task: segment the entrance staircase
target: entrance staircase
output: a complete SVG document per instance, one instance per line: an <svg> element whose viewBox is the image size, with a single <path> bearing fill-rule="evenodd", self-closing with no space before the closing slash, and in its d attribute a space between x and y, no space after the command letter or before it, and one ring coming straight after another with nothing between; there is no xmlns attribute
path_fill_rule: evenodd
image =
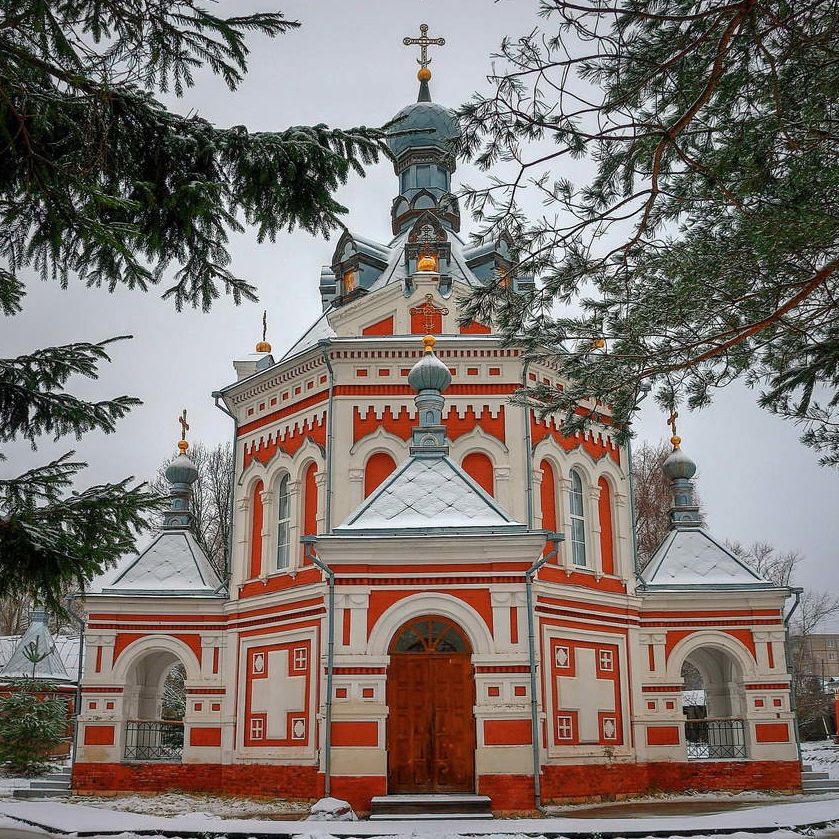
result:
<svg viewBox="0 0 839 839"><path fill-rule="evenodd" d="M474 819L492 819L491 798L481 795L459 794L404 794L396 795L377 796L372 799L370 820L397 820Z"/></svg>
<svg viewBox="0 0 839 839"><path fill-rule="evenodd" d="M839 793L839 780L835 779L831 779L828 773L816 771L810 765L804 764L802 767L802 792L806 794L822 794Z"/></svg>
<svg viewBox="0 0 839 839"><path fill-rule="evenodd" d="M71 767L67 766L56 770L39 778L31 780L29 787L15 788L13 792L13 798L41 798L66 796L70 795L71 785Z"/></svg>

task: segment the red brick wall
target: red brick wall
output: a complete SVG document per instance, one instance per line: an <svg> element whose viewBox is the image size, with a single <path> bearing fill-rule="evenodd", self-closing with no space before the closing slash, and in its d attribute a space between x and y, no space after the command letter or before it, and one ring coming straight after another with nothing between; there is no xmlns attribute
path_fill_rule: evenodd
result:
<svg viewBox="0 0 839 839"><path fill-rule="evenodd" d="M542 799L546 802L637 794L653 790L669 792L679 792L687 790L800 790L801 784L800 768L797 761L778 762L774 761L731 761L695 762L661 762L632 764L616 763L612 764L544 767L542 778Z"/></svg>
<svg viewBox="0 0 839 839"><path fill-rule="evenodd" d="M510 812L527 812L535 809L533 777L521 775L498 775L484 775L478 777L478 794L487 796L491 798L494 813L499 814Z"/></svg>
<svg viewBox="0 0 839 839"><path fill-rule="evenodd" d="M620 798L654 790L672 792L691 790L769 790L796 791L802 787L798 762L750 761L684 762L663 762L639 764L567 765L545 767L541 779L543 804ZM125 792L156 792L179 790L247 796L278 796L304 800L315 800L323 796L324 778L315 766L228 765L202 764L106 764L76 763L73 773L73 789L76 793ZM491 797L494 813L524 813L533 811L534 799L533 778L527 775L483 775L478 778L478 793ZM371 797L386 794L386 778L382 776L347 777L333 776L331 795L349 801L358 813L369 813Z"/></svg>
<svg viewBox="0 0 839 839"><path fill-rule="evenodd" d="M73 770L73 790L78 793L97 793L105 791L130 792L159 792L177 790L200 792L222 792L227 795L256 796L278 796L315 801L323 795L323 777L315 766L230 765L204 764L168 764L146 763L129 764L111 763L76 763Z"/></svg>
<svg viewBox="0 0 839 839"><path fill-rule="evenodd" d="M330 796L345 800L349 802L357 814L365 814L370 812L372 796L387 795L387 779L383 776L360 776L356 777L342 776L332 776L331 782Z"/></svg>

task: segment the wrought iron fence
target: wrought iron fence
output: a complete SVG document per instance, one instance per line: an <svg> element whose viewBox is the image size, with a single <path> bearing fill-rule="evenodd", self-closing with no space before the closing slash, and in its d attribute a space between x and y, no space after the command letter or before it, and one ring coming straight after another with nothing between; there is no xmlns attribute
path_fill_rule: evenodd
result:
<svg viewBox="0 0 839 839"><path fill-rule="evenodd" d="M723 759L747 758L744 723L743 719L725 718L706 718L685 721L685 734L688 760Z"/></svg>
<svg viewBox="0 0 839 839"><path fill-rule="evenodd" d="M124 761L152 761L176 763L181 761L182 757L184 737L183 723L179 721L155 721L127 720L125 730Z"/></svg>

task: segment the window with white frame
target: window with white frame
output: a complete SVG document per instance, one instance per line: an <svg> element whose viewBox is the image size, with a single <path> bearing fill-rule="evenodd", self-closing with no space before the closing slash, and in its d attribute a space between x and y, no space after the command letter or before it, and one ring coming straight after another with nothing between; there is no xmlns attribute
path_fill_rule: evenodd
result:
<svg viewBox="0 0 839 839"><path fill-rule="evenodd" d="M582 481L578 472L572 469L569 474L570 480L569 500L570 504L570 524L572 559L573 564L577 566L587 566L586 555L585 521L583 487Z"/></svg>
<svg viewBox="0 0 839 839"><path fill-rule="evenodd" d="M276 568L281 570L289 567L290 555L290 522L289 477L286 473L280 481L277 494L278 523L277 536L277 553Z"/></svg>

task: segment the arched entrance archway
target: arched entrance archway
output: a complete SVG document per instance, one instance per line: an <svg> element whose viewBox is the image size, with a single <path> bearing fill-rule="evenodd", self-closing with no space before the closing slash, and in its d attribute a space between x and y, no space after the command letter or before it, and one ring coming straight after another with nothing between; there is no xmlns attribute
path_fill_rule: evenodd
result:
<svg viewBox="0 0 839 839"><path fill-rule="evenodd" d="M462 629L447 618L432 615L413 619L402 626L394 636L389 649L390 663L387 674L388 732L388 793L417 793L474 792L475 764L474 680L471 662L471 647Z"/></svg>
<svg viewBox="0 0 839 839"><path fill-rule="evenodd" d="M683 709L687 720L685 730L688 759L744 759L748 757L745 718L746 714L744 678L737 660L726 650L709 645L692 650L686 657L680 672L687 689L683 695Z"/></svg>
<svg viewBox="0 0 839 839"><path fill-rule="evenodd" d="M168 649L153 649L133 662L126 674L124 694L125 727L123 756L125 760L138 761L181 762L184 738L183 720L185 709L184 683L186 668L179 658Z"/></svg>

